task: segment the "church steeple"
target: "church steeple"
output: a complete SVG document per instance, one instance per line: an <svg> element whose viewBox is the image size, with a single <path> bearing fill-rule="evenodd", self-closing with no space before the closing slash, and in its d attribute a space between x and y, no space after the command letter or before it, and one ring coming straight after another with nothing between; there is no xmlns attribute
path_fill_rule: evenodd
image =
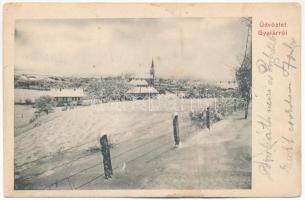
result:
<svg viewBox="0 0 305 200"><path fill-rule="evenodd" d="M154 85L155 75L154 62L153 57L152 60L150 71L150 75L152 76L152 85Z"/></svg>
<svg viewBox="0 0 305 200"><path fill-rule="evenodd" d="M154 60L152 59L151 67L150 71L150 75L154 78L155 78L155 74L154 65Z"/></svg>

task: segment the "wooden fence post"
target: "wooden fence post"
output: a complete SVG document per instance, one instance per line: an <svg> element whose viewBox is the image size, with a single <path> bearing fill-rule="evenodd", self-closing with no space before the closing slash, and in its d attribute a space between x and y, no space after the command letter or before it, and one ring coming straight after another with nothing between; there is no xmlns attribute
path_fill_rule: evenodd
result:
<svg viewBox="0 0 305 200"><path fill-rule="evenodd" d="M203 109L201 113L202 114L198 116L200 120L201 119L203 121L200 121L200 126L202 123L202 127L205 127L206 125L205 117L206 109Z"/></svg>
<svg viewBox="0 0 305 200"><path fill-rule="evenodd" d="M176 113L174 114L173 123L173 129L175 144L176 146L179 145L180 141L179 133L179 129L178 114Z"/></svg>
<svg viewBox="0 0 305 200"><path fill-rule="evenodd" d="M105 134L100 138L101 150L101 151L103 158L104 171L105 177L106 179L111 178L111 177L113 174L111 160L110 151L110 147L108 143L107 135Z"/></svg>
<svg viewBox="0 0 305 200"><path fill-rule="evenodd" d="M206 114L206 126L209 130L210 128L210 107L207 107Z"/></svg>

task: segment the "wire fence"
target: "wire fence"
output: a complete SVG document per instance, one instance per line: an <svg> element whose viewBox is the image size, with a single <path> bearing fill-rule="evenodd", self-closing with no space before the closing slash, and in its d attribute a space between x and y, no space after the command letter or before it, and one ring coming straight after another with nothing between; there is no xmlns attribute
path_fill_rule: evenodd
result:
<svg viewBox="0 0 305 200"><path fill-rule="evenodd" d="M158 134L151 137L145 137L152 133L146 133L115 142L111 146L111 151L113 155L111 158L115 165L113 168L114 172L121 167L120 163L131 164L137 164L136 161L142 158L147 158L144 162L144 164L148 164L157 159L164 154L168 153L173 149L174 139L172 132L172 124L165 133ZM60 189L65 186L71 189L71 190L84 188L91 183L99 179L104 177L102 158L101 154L98 159L96 155L101 153L99 147L96 151L83 155L81 155L46 170L40 171L37 175L45 174L49 171L55 171L60 169L66 170L73 165L78 169L78 164L82 159L91 158L89 163L93 163L67 176L57 179L57 178L49 184L40 186L43 190ZM225 112L227 114L243 108L243 103L228 101L223 102L219 101L212 105L208 105L215 108L215 116L219 112ZM187 140L189 136L199 130L201 127L191 126L191 119L186 123L187 116L182 116L180 126L181 130L180 135L180 139L183 141ZM89 141L67 148L62 153L66 153L78 148L86 145L93 146L97 144L97 139ZM82 175L86 175L92 169L96 175L87 180L74 182L72 178ZM15 167L21 167L29 164L38 162L41 160L50 158L56 154L48 155ZM120 137L123 133L119 133L111 134L111 138ZM163 119L155 122L152 126L162 123ZM149 154L153 156L146 156Z"/></svg>
<svg viewBox="0 0 305 200"><path fill-rule="evenodd" d="M118 163L122 163L123 162L127 164L128 164L154 151L161 148L165 145L169 145L173 141L168 139L164 143L164 137L165 139L167 138L164 134L153 139L140 144L134 147L132 147L123 152L120 152L112 156L112 160L116 160L124 155L136 150L142 149L149 144L154 143L157 141L163 141L161 144L161 142L156 142L160 144L162 145L158 145L154 148L148 150L150 151L145 151L142 154L135 157L132 157L128 160L122 159L121 162L119 160ZM102 172L102 168L103 164L102 164L101 160L96 160L97 163L90 166L81 170L78 172L68 176L56 181L56 182L51 184L44 187L44 189L48 189L53 186L63 182L71 178L87 171L95 167L100 166L100 172ZM94 180L104 175L104 173L101 173L101 174L89 181L88 182L87 184L92 182ZM78 187L78 188L82 188L80 187L87 185L85 184L80 184L83 185ZM115 168L114 166L114 170L118 168L120 166L116 166ZM129 139L132 140L133 138Z"/></svg>

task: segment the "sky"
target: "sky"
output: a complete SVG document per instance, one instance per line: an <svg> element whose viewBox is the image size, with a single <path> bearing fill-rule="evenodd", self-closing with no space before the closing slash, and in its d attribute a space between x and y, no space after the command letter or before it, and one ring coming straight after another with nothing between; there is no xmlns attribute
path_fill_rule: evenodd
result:
<svg viewBox="0 0 305 200"><path fill-rule="evenodd" d="M129 73L137 75L149 73L152 57L154 60L156 76L164 78L192 78L206 80L232 80L234 76L234 68L240 64L239 57L243 56L246 46L248 28L241 18L127 18L121 19L55 19L17 20L15 28L15 73L39 74L65 76L109 76Z"/></svg>

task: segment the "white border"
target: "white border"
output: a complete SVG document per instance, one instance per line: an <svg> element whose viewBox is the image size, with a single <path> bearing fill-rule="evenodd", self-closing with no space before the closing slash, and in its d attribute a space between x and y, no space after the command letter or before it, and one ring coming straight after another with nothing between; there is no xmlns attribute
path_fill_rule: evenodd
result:
<svg viewBox="0 0 305 200"><path fill-rule="evenodd" d="M297 2L301 4L301 19L302 31L301 36L304 36L305 30L304 32L305 22L304 18L305 1L301 0L282 1L274 0L247 0L249 1L243 0L238 1L234 0L226 0L228 1L220 0L194 0L190 1L184 0L153 0L149 1L145 0L126 0L122 1L112 0L105 1L81 0L66 0L62 1L46 0L30 0L32 1L24 0L5 0L1 2L1 10L0 15L1 25L0 30L1 38L0 45L1 43L0 55L0 59L3 67L3 5L6 3L19 2L35 2L39 3L43 2L50 3L86 3L90 2L103 3L121 3L125 2L134 3L187 3L207 3L211 2L216 3L271 3ZM0 190L0 195L1 199L5 199L3 191L3 172L3 162L4 164L3 155L3 94L3 68L1 66L0 75L0 118L1 134L2 138L0 140L0 156L1 160L0 167L1 172ZM305 81L305 70L301 68L301 96L302 100L301 102L305 99L304 95ZM301 67L304 68L305 51L305 47L304 38L301 38ZM301 132L302 146L305 145L304 140L302 136L304 132L305 120L303 116L301 116L301 121L302 123L301 128ZM302 172L302 192L305 189L304 184L305 179ZM301 113L305 113L305 108L303 102L301 108ZM302 155L302 167L305 164L303 152ZM301 196L294 199L301 199L305 195L301 195ZM29 199L43 199L41 198L26 198ZM271 198L274 199L284 199L282 198ZM256 198L246 198L250 200ZM57 198L60 199L69 199L67 198ZM110 198L113 199L120 199L118 198ZM24 198L17 198L20 199L26 199ZM84 199L90 199L88 198L81 198ZM233 198L236 199L242 199L240 198ZM259 198L262 199L268 199L266 198ZM137 199L143 199L142 197ZM105 197L101 199L106 199ZM212 199L217 199L216 197Z"/></svg>

